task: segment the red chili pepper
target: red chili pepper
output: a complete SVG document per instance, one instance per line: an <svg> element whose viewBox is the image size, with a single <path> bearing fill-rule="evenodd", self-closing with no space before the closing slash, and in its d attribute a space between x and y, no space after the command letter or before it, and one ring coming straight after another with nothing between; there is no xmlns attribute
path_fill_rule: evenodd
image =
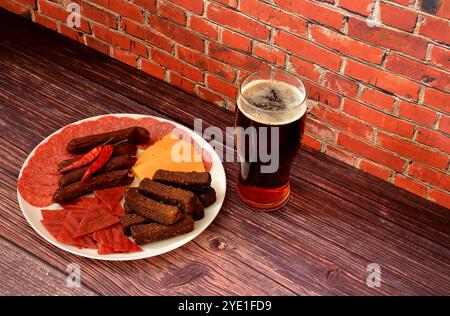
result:
<svg viewBox="0 0 450 316"><path fill-rule="evenodd" d="M80 182L84 182L85 180L99 169L105 165L111 156L113 152L113 146L109 145L107 145L102 147L101 151L98 157L88 168L85 172Z"/></svg>
<svg viewBox="0 0 450 316"><path fill-rule="evenodd" d="M97 146L77 160L71 164L60 170L62 171L59 172L63 173L82 167L90 163L96 159L100 154L103 146Z"/></svg>

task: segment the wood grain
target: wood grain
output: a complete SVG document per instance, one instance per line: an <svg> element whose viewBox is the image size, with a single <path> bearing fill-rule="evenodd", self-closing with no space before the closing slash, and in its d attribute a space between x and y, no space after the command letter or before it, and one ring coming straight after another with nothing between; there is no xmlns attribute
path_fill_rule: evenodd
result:
<svg viewBox="0 0 450 316"><path fill-rule="evenodd" d="M2 260L0 260L0 270L2 273L2 282L0 282L0 293L3 295L44 295L48 296L63 295L87 295L92 296L96 293L85 287L69 287L66 282L67 274L62 273L51 266L34 257L27 252L10 243L5 240L0 238L0 246L2 250Z"/></svg>
<svg viewBox="0 0 450 316"><path fill-rule="evenodd" d="M131 68L0 10L0 25L8 24L12 32L0 33L0 110L2 163L0 167L0 234L8 243L62 273L69 261L81 265L84 286L98 294L137 295L143 294L246 295L397 294L450 294L450 272L449 234L450 218L448 210L429 202L314 151L303 149L295 161L292 180L292 195L289 204L279 212L259 214L245 209L237 200L233 192L238 165L225 162L228 190L223 208L212 225L192 242L172 252L153 258L131 262L102 262L79 257L63 252L40 238L25 221L17 205L16 184L19 170L28 153L44 138L55 130L79 119L100 114L126 112L156 115L172 119L192 127L194 118L202 117L206 126L214 125L223 129L233 123L233 114L217 108ZM366 286L367 263L378 262L382 269L382 288L370 288Z"/></svg>

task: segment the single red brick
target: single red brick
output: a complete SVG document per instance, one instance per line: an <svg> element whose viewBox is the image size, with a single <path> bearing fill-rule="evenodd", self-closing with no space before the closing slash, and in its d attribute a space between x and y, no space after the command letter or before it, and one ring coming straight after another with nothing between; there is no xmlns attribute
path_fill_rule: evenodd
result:
<svg viewBox="0 0 450 316"><path fill-rule="evenodd" d="M450 94L448 93L443 92L433 89L427 88L425 89L424 100L424 104L440 109L447 112L450 112Z"/></svg>
<svg viewBox="0 0 450 316"><path fill-rule="evenodd" d="M409 32L413 32L416 24L417 19L417 15L414 11L403 8L386 3L380 3L380 18L383 24L387 25Z"/></svg>
<svg viewBox="0 0 450 316"><path fill-rule="evenodd" d="M195 83L188 79L172 71L170 71L169 76L170 83L184 91L185 91L191 94L195 94Z"/></svg>
<svg viewBox="0 0 450 316"><path fill-rule="evenodd" d="M229 81L233 81L236 75L234 68L210 58L193 50L181 46L177 46L177 54L178 58L201 69L202 69L209 73L214 74L223 78Z"/></svg>
<svg viewBox="0 0 450 316"><path fill-rule="evenodd" d="M88 3L82 1L81 6L81 15L84 17L99 23L115 29L117 28L117 21L116 21L118 17L110 13L100 9Z"/></svg>
<svg viewBox="0 0 450 316"><path fill-rule="evenodd" d="M396 174L394 178L394 182L393 183L397 186L422 197L426 197L427 187L422 184L421 184L410 178L408 178L400 174Z"/></svg>
<svg viewBox="0 0 450 316"><path fill-rule="evenodd" d="M367 173L371 174L377 177L386 181L389 181L391 176L392 176L393 171L390 169L385 167L378 164L373 163L369 161L365 160L362 159L359 163L358 168L363 171Z"/></svg>
<svg viewBox="0 0 450 316"><path fill-rule="evenodd" d="M199 15L201 15L203 12L203 0L187 0L189 1L183 0L169 0L172 2L186 9Z"/></svg>
<svg viewBox="0 0 450 316"><path fill-rule="evenodd" d="M283 12L279 9L269 5L263 3L256 0L242 0L240 6L240 11L272 26L278 28L303 36L307 36L306 35L307 24L305 20L291 14Z"/></svg>
<svg viewBox="0 0 450 316"><path fill-rule="evenodd" d="M352 116L362 120L368 123L404 137L412 138L414 131L414 124L408 122L368 107L350 99L344 99L344 107L343 111L348 114Z"/></svg>
<svg viewBox="0 0 450 316"><path fill-rule="evenodd" d="M68 15L69 13L65 11L61 4L61 6L52 2L50 2L42 0L38 0L40 10L41 14L46 15L52 18L65 23Z"/></svg>
<svg viewBox="0 0 450 316"><path fill-rule="evenodd" d="M448 165L449 158L442 154L434 150L432 150L421 145L402 139L392 136L382 132L378 132L377 139L379 145L387 149L414 160L440 169L446 169Z"/></svg>
<svg viewBox="0 0 450 316"><path fill-rule="evenodd" d="M218 36L218 27L215 25L210 23L203 19L199 17L193 16L191 16L190 21L190 25L189 27L193 30L198 32L211 39L217 40Z"/></svg>
<svg viewBox="0 0 450 316"><path fill-rule="evenodd" d="M395 100L394 97L378 91L368 87L364 87L364 89L361 94L359 99L363 102L367 103L376 107L380 109L385 110L392 112L394 108L394 104Z"/></svg>
<svg viewBox="0 0 450 316"><path fill-rule="evenodd" d="M131 20L126 18L122 18L121 21L121 29L128 34L129 34L142 40L146 40L148 36L148 28L135 22Z"/></svg>
<svg viewBox="0 0 450 316"><path fill-rule="evenodd" d="M430 38L441 43L450 44L450 33L449 22L445 20L440 19L429 16L420 16L419 19L420 26L419 27L419 34Z"/></svg>
<svg viewBox="0 0 450 316"><path fill-rule="evenodd" d="M325 87L342 94L347 97L351 97L352 98L356 97L358 90L359 85L355 82L338 75L330 72L326 72L322 84Z"/></svg>
<svg viewBox="0 0 450 316"><path fill-rule="evenodd" d="M441 46L432 45L429 61L430 61L430 63L438 67L441 67L445 69L450 70L450 49L439 47Z"/></svg>
<svg viewBox="0 0 450 316"><path fill-rule="evenodd" d="M145 59L141 59L141 70L150 75L159 79L163 80L165 76L165 69L159 65L151 61Z"/></svg>
<svg viewBox="0 0 450 316"><path fill-rule="evenodd" d="M450 194L445 192L433 189L431 189L429 195L429 199L434 202L445 207L450 209Z"/></svg>
<svg viewBox="0 0 450 316"><path fill-rule="evenodd" d="M222 44L235 49L240 50L247 52L251 52L251 48L252 42L250 38L244 36L239 34L239 33L232 32L226 29L222 29Z"/></svg>
<svg viewBox="0 0 450 316"><path fill-rule="evenodd" d="M138 24L133 21L126 18L121 18L121 26L125 33L129 34L142 40L147 42L152 45L169 52L172 52L173 45L172 41L154 32L150 29L142 25Z"/></svg>
<svg viewBox="0 0 450 316"><path fill-rule="evenodd" d="M407 118L414 121L427 126L433 126L436 120L437 116L436 111L429 109L417 104L411 103L404 101L400 101L399 106L398 114L402 117Z"/></svg>
<svg viewBox="0 0 450 316"><path fill-rule="evenodd" d="M382 27L374 27L372 28L367 25L365 21L351 16L348 22L348 30L347 34L351 37L368 42L397 51L402 52L406 54L420 59L424 59L427 51L428 43L426 40L408 33L396 31Z"/></svg>
<svg viewBox="0 0 450 316"><path fill-rule="evenodd" d="M311 108L309 113L321 121L329 124L338 129L346 132L350 134L355 135L362 138L369 139L373 132L373 128L367 124L360 122L349 116L339 111L335 111L319 103L318 105Z"/></svg>
<svg viewBox="0 0 450 316"><path fill-rule="evenodd" d="M238 88L234 85L228 82L222 80L216 77L212 76L208 74L206 78L206 83L208 87L212 90L217 92L231 99L236 99L238 92Z"/></svg>
<svg viewBox="0 0 450 316"><path fill-rule="evenodd" d="M330 30L318 25L310 25L310 29L311 35L314 41L332 49L336 50L350 56L354 57L370 62L370 63L381 64L383 55L382 49L378 48L362 42L354 40L349 37Z"/></svg>
<svg viewBox="0 0 450 316"><path fill-rule="evenodd" d="M277 31L275 35L274 42L276 45L289 51L299 56L309 60L327 68L332 70L339 71L341 60L340 55L325 49L305 39L300 38L287 33L283 31Z"/></svg>
<svg viewBox="0 0 450 316"><path fill-rule="evenodd" d="M190 47L199 51L204 51L204 42L202 38L196 34L185 28L183 28L174 23L168 21L157 16L151 15L149 22L150 27L160 32L173 39L177 42L185 46Z"/></svg>
<svg viewBox="0 0 450 316"><path fill-rule="evenodd" d="M120 48L113 48L112 51L112 57L113 57L118 60L129 65L133 67L137 67L136 66L137 55L133 53L119 49Z"/></svg>
<svg viewBox="0 0 450 316"><path fill-rule="evenodd" d="M151 59L155 62L165 67L175 71L181 75L186 77L196 82L203 82L203 73L197 69L176 59L174 56L152 48L151 55Z"/></svg>
<svg viewBox="0 0 450 316"><path fill-rule="evenodd" d="M186 14L183 10L169 2L165 1L159 1L158 11L159 15L175 22L176 23L180 24L185 26L186 24L187 19Z"/></svg>
<svg viewBox="0 0 450 316"><path fill-rule="evenodd" d="M114 46L119 46L122 50L126 50L137 54L143 57L147 58L148 56L147 47L143 44L128 37L124 34L120 32L112 31L109 29L98 24L93 24L93 31L95 36L100 39L113 45Z"/></svg>
<svg viewBox="0 0 450 316"><path fill-rule="evenodd" d="M298 14L321 24L323 24L339 30L342 26L344 18L345 17L334 8L333 9L316 3L310 2L306 0L276 0L277 6L287 11Z"/></svg>
<svg viewBox="0 0 450 316"><path fill-rule="evenodd" d="M57 24L55 21L48 18L36 12L34 12L34 22L46 27L52 30L57 31Z"/></svg>
<svg viewBox="0 0 450 316"><path fill-rule="evenodd" d="M437 187L445 190L450 191L450 177L448 174L438 171L417 163L413 162L408 169L408 175L414 178L421 180Z"/></svg>
<svg viewBox="0 0 450 316"><path fill-rule="evenodd" d="M156 12L156 4L157 0L133 0L132 2L136 5L150 12ZM106 4L102 6L107 7L107 2L110 0L99 0L101 1L105 1L106 3ZM191 2L195 0L193 0L188 1Z"/></svg>
<svg viewBox="0 0 450 316"><path fill-rule="evenodd" d="M321 142L315 138L305 133L303 136L302 141L302 145L306 146L315 150L320 151L321 147Z"/></svg>
<svg viewBox="0 0 450 316"><path fill-rule="evenodd" d="M356 157L352 154L338 148L331 145L327 144L325 151L326 154L336 159L344 162L349 165L355 166L355 165L357 161Z"/></svg>
<svg viewBox="0 0 450 316"><path fill-rule="evenodd" d="M141 8L130 3L122 0L109 0L108 5L108 9L114 12L119 14L120 16L129 18L136 21L140 23L144 23L144 16Z"/></svg>
<svg viewBox="0 0 450 316"><path fill-rule="evenodd" d="M320 73L317 66L314 64L308 61L298 58L294 56L290 56L288 66L288 70L299 76L310 79L311 80L315 82L318 82L320 77Z"/></svg>
<svg viewBox="0 0 450 316"><path fill-rule="evenodd" d="M30 19L31 15L31 10L30 6L20 3L10 0L12 1L3 1L0 3L0 7L23 17ZM37 23L45 26L43 23L46 23L40 18L42 23L35 22Z"/></svg>
<svg viewBox="0 0 450 316"><path fill-rule="evenodd" d="M439 122L439 130L440 130L448 134L450 134L450 116L443 114L442 115Z"/></svg>
<svg viewBox="0 0 450 316"><path fill-rule="evenodd" d="M376 147L370 144L357 139L349 135L339 132L337 140L337 144L343 147L349 151L367 158L376 162L380 164L391 168L397 171L402 171L406 162L406 160L391 153L385 150Z"/></svg>
<svg viewBox="0 0 450 316"><path fill-rule="evenodd" d="M251 72L262 70L269 70L270 68L267 64L260 61L249 55L232 50L222 45L218 44L214 42L209 42L209 56L213 58L217 59L227 64L247 70Z"/></svg>
<svg viewBox="0 0 450 316"><path fill-rule="evenodd" d="M90 36L86 36L86 40L87 46L92 48L105 54L109 55L110 51L110 46L107 44L95 38Z"/></svg>
<svg viewBox="0 0 450 316"><path fill-rule="evenodd" d="M303 84L305 85L308 97L309 98L316 101L330 106L334 108L339 108L341 97L336 93L332 91L323 88L316 84L311 83L307 81L304 81Z"/></svg>
<svg viewBox="0 0 450 316"><path fill-rule="evenodd" d="M253 54L256 56L266 60L273 64L275 64L279 66L283 66L285 62L286 56L286 54L282 51L272 46L268 45L258 42L254 42L253 50Z"/></svg>
<svg viewBox="0 0 450 316"><path fill-rule="evenodd" d="M418 99L420 85L417 83L382 70L351 60L348 60L345 68L345 75L346 75L370 84L381 89L412 99Z"/></svg>
<svg viewBox="0 0 450 316"><path fill-rule="evenodd" d="M227 103L223 97L213 92L212 91L201 86L198 86L198 96L202 99L219 106L221 107L225 107Z"/></svg>
<svg viewBox="0 0 450 316"><path fill-rule="evenodd" d="M442 151L448 154L450 154L450 138L446 135L440 133L436 131L428 129L428 128L419 127L417 136L416 137L416 141L420 143L424 144Z"/></svg>
<svg viewBox="0 0 450 316"><path fill-rule="evenodd" d="M83 44L84 44L84 34L80 31L77 30L77 29L69 27L66 25L62 23L60 25L60 33L70 38Z"/></svg>
<svg viewBox="0 0 450 316"><path fill-rule="evenodd" d="M320 122L310 117L307 117L306 122L305 128L305 132L307 132L326 142L332 142L333 140L334 135L334 131Z"/></svg>
<svg viewBox="0 0 450 316"><path fill-rule="evenodd" d="M356 0L358 1L352 0L340 0L339 2L339 6L351 12L353 12L358 13L362 15L367 16L370 14L371 10L369 10L369 6L374 4L374 0Z"/></svg>
<svg viewBox="0 0 450 316"><path fill-rule="evenodd" d="M269 39L270 32L270 28L261 23L251 19L248 17L234 10L229 9L215 4L214 3L210 3L207 8L207 15L208 19L218 23L224 26L227 26L243 33L261 40L265 41Z"/></svg>
<svg viewBox="0 0 450 316"><path fill-rule="evenodd" d="M214 0L217 2L221 3L230 7L237 8L238 4L238 0Z"/></svg>
<svg viewBox="0 0 450 316"><path fill-rule="evenodd" d="M445 90L450 90L450 75L447 73L430 66L407 58L396 54L389 54L386 61L385 68L396 73L401 74L408 77L416 80L428 85Z"/></svg>

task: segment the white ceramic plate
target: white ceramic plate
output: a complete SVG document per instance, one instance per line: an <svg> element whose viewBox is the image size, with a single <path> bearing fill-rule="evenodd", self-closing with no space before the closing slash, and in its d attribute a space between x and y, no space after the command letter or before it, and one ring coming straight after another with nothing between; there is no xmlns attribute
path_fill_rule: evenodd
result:
<svg viewBox="0 0 450 316"><path fill-rule="evenodd" d="M186 127L175 122L161 118L152 116L132 114L109 114L104 116L128 117L135 119L146 117L151 117L161 121L169 122L175 125L176 127L186 131L200 146L211 154L212 160L212 166L210 171L212 179L212 186L215 190L217 194L217 199L215 203L205 209L205 218L195 222L194 230L189 233L161 241L151 243L140 246L144 251L126 254L121 254L99 255L96 249L80 249L74 246L66 245L59 242L50 235L41 222L42 217L41 212L41 208L35 207L26 202L21 196L17 189L18 200L22 213L34 230L47 241L61 249L77 255L94 259L120 261L141 259L159 255L175 249L187 243L196 237L210 225L219 212L224 201L226 190L226 178L224 169L219 157L210 145L202 137ZM30 154L25 161L20 171L19 178L30 159L34 154L37 147L44 143L52 136L60 132L60 129L42 141ZM95 120L103 116L97 116L73 123L74 124L90 120ZM44 209L60 209L59 204L54 204ZM137 177L131 186L137 186L139 181Z"/></svg>

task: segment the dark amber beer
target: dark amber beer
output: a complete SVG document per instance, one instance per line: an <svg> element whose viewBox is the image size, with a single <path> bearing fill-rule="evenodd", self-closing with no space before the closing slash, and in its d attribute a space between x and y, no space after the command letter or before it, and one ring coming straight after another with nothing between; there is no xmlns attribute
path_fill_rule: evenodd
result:
<svg viewBox="0 0 450 316"><path fill-rule="evenodd" d="M264 211L274 210L281 207L287 202L290 192L290 169L298 151L303 134L306 114L306 91L300 79L284 71L265 71L252 74L243 81L238 96L235 120L235 138L240 166L239 178L236 188L237 195L241 202L253 209Z"/></svg>

